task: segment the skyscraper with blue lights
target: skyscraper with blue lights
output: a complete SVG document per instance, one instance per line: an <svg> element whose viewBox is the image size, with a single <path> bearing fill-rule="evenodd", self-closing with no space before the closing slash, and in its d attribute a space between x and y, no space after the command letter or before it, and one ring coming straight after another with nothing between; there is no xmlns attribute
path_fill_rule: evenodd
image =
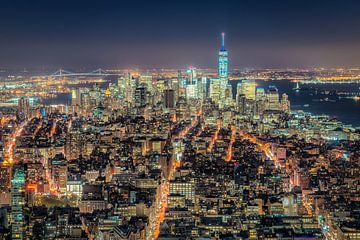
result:
<svg viewBox="0 0 360 240"><path fill-rule="evenodd" d="M230 103L226 93L229 86L228 85L228 52L225 48L225 33L221 33L222 38L221 47L219 52L218 63L218 75L220 83L220 88L219 97L220 95L219 107L222 108ZM231 88L230 91L231 93Z"/></svg>
<svg viewBox="0 0 360 240"><path fill-rule="evenodd" d="M222 83L222 87L226 87L226 86L228 82L228 52L225 48L225 33L222 33L222 39L221 48L219 52L218 65L218 74L220 79Z"/></svg>

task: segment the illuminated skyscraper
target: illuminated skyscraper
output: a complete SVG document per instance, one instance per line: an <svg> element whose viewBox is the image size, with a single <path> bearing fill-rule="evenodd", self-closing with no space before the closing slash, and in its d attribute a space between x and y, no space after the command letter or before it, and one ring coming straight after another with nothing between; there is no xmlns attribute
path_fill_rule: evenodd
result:
<svg viewBox="0 0 360 240"><path fill-rule="evenodd" d="M207 80L209 80L205 77L204 77L197 79L197 98L203 100L206 98L206 92Z"/></svg>
<svg viewBox="0 0 360 240"><path fill-rule="evenodd" d="M240 83L238 83L237 88L237 94L240 95L244 95L246 99L251 100L255 100L256 98L256 84L254 81L250 81L244 80Z"/></svg>
<svg viewBox="0 0 360 240"><path fill-rule="evenodd" d="M265 98L266 97L265 90L264 88L259 87L257 88L256 89L256 100L261 100Z"/></svg>
<svg viewBox="0 0 360 240"><path fill-rule="evenodd" d="M195 84L195 80L197 76L196 69L197 68L195 68L191 66L190 66L188 70L187 69L188 79L188 84L191 85Z"/></svg>
<svg viewBox="0 0 360 240"><path fill-rule="evenodd" d="M179 97L186 97L186 78L185 80L182 76L182 74L181 70L178 70L178 83L179 85L178 92L176 100L178 100Z"/></svg>
<svg viewBox="0 0 360 240"><path fill-rule="evenodd" d="M151 89L152 85L152 82L153 78L151 74L147 73L148 74L141 74L139 78L139 84L145 85L149 88L147 89Z"/></svg>
<svg viewBox="0 0 360 240"><path fill-rule="evenodd" d="M174 98L175 104L176 102L179 97L180 86L180 82L178 78L175 78L171 79L170 83L170 87L166 89L170 89L174 90Z"/></svg>
<svg viewBox="0 0 360 240"><path fill-rule="evenodd" d="M186 80L183 79L181 70L178 70L178 77L177 75L178 82L180 87L185 87L186 85Z"/></svg>
<svg viewBox="0 0 360 240"><path fill-rule="evenodd" d="M28 98L22 97L18 100L18 111L20 116L26 118L29 116L30 110L30 103Z"/></svg>
<svg viewBox="0 0 360 240"><path fill-rule="evenodd" d="M288 99L288 95L284 93L283 95L282 93L281 104L281 110L287 112L291 111L290 110L290 101Z"/></svg>
<svg viewBox="0 0 360 240"><path fill-rule="evenodd" d="M193 84L190 85L190 84L186 86L186 99L188 100L197 98L196 89L197 85Z"/></svg>
<svg viewBox="0 0 360 240"><path fill-rule="evenodd" d="M228 88L228 52L225 48L225 33L222 33L222 41L218 59L218 74L220 82L220 88L219 97L220 95L219 107L222 108L226 105L229 105L231 99L229 99L226 93L226 91ZM229 85L230 93L231 91L230 87Z"/></svg>
<svg viewBox="0 0 360 240"><path fill-rule="evenodd" d="M91 108L91 104L92 104L90 95L88 94L90 93L83 93L81 96L81 105L84 109L85 111L89 111Z"/></svg>
<svg viewBox="0 0 360 240"><path fill-rule="evenodd" d="M216 103L220 101L221 83L219 79L217 78L213 78L215 79L211 79L210 84L210 94L209 94L211 99Z"/></svg>
<svg viewBox="0 0 360 240"><path fill-rule="evenodd" d="M125 77L120 77L117 82L118 88L119 98L124 99L126 98L126 88L127 82Z"/></svg>
<svg viewBox="0 0 360 240"><path fill-rule="evenodd" d="M135 100L134 98L135 106L138 107L145 107L147 103L147 86L145 85L141 85L137 87L136 86L135 92L135 96L134 94Z"/></svg>
<svg viewBox="0 0 360 240"><path fill-rule="evenodd" d="M268 110L279 110L280 105L279 102L279 94L278 89L274 86L269 86L269 89L267 94L268 104Z"/></svg>
<svg viewBox="0 0 360 240"><path fill-rule="evenodd" d="M75 88L77 89L72 89L72 105L75 106L80 106L81 104L81 93L79 88Z"/></svg>
<svg viewBox="0 0 360 240"><path fill-rule="evenodd" d="M23 209L25 202L25 171L23 165L15 165L13 169L13 178L11 182L12 187L11 188L11 208L12 222L11 226L12 230L12 239L25 239L25 230L24 226L25 222Z"/></svg>
<svg viewBox="0 0 360 240"><path fill-rule="evenodd" d="M225 33L222 33L222 41L221 48L219 52L218 65L218 74L220 79L222 83L222 87L226 87L226 86L228 82L228 52L225 48Z"/></svg>
<svg viewBox="0 0 360 240"><path fill-rule="evenodd" d="M7 167L0 167L0 181L2 184L0 186L0 193L3 192L7 192L9 190L11 177L10 169Z"/></svg>

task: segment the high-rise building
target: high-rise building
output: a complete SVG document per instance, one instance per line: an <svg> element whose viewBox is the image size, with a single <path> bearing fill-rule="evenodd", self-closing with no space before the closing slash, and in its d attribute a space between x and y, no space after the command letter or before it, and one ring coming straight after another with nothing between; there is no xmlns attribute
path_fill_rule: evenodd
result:
<svg viewBox="0 0 360 240"><path fill-rule="evenodd" d="M120 77L118 80L118 93L120 98L123 99L124 99L130 106L133 101L135 91L136 83L135 78L134 80L131 74L132 73L126 73L124 77Z"/></svg>
<svg viewBox="0 0 360 240"><path fill-rule="evenodd" d="M220 81L220 94L219 107L223 108L222 107L229 104L229 100L226 95L226 92L228 84L228 52L225 48L225 33L222 33L222 40L218 58L218 74Z"/></svg>
<svg viewBox="0 0 360 240"><path fill-rule="evenodd" d="M8 167L0 167L0 183L1 181L0 188L0 193L3 192L7 192L9 190L11 177L10 170Z"/></svg>
<svg viewBox="0 0 360 240"><path fill-rule="evenodd" d="M180 87L185 87L186 86L186 82L183 78L182 75L182 71L180 70L178 70L178 76L177 77L179 84Z"/></svg>
<svg viewBox="0 0 360 240"><path fill-rule="evenodd" d="M100 103L102 99L102 95L101 90L98 85L99 84L94 84L93 88L89 91L90 98L92 99L94 105L96 106Z"/></svg>
<svg viewBox="0 0 360 240"><path fill-rule="evenodd" d="M290 101L288 99L288 95L284 93L283 95L282 93L281 104L281 110L285 112L289 112L290 108Z"/></svg>
<svg viewBox="0 0 360 240"><path fill-rule="evenodd" d="M232 86L229 84L228 84L225 89L224 94L225 94L224 96L224 100L225 106L229 106L231 105L233 101Z"/></svg>
<svg viewBox="0 0 360 240"><path fill-rule="evenodd" d="M206 97L206 93L207 79L206 77L202 77L197 80L197 93L198 99L204 100Z"/></svg>
<svg viewBox="0 0 360 240"><path fill-rule="evenodd" d="M197 98L196 94L197 96L196 91L196 85L194 84L190 84L192 85L187 85L186 88L186 99L188 100L192 99L196 99Z"/></svg>
<svg viewBox="0 0 360 240"><path fill-rule="evenodd" d="M279 94L278 89L274 86L270 86L267 94L268 106L268 110L279 110Z"/></svg>
<svg viewBox="0 0 360 240"><path fill-rule="evenodd" d="M90 93L83 93L81 96L81 106L87 111L88 111L91 109L92 101L91 103L91 98L89 94Z"/></svg>
<svg viewBox="0 0 360 240"><path fill-rule="evenodd" d="M147 89L146 85L139 85L135 90L135 106L138 107L144 107L147 103Z"/></svg>
<svg viewBox="0 0 360 240"><path fill-rule="evenodd" d="M249 81L245 80L240 83L238 83L237 88L237 95L244 95L246 99L251 100L255 100L256 98L256 83L252 81Z"/></svg>
<svg viewBox="0 0 360 240"><path fill-rule="evenodd" d="M136 82L134 78L132 77L131 73L128 73L126 88L126 98L129 103L130 103L130 107L132 105L131 103L133 102L135 91L136 86Z"/></svg>
<svg viewBox="0 0 360 240"><path fill-rule="evenodd" d="M262 88L258 87L257 89L256 87L256 100L262 100L266 97L265 90L266 89Z"/></svg>
<svg viewBox="0 0 360 240"><path fill-rule="evenodd" d="M220 101L221 82L221 80L217 78L213 78L215 79L211 79L210 84L210 98L216 103Z"/></svg>
<svg viewBox="0 0 360 240"><path fill-rule="evenodd" d="M178 70L178 83L179 87L178 90L178 94L177 98L184 97L186 97L186 78L185 80L182 76L182 74L181 70Z"/></svg>
<svg viewBox="0 0 360 240"><path fill-rule="evenodd" d="M170 86L169 90L170 89L174 90L174 93L175 103L176 101L179 97L180 86L179 79L177 78L172 78L174 79L171 79Z"/></svg>
<svg viewBox="0 0 360 240"><path fill-rule="evenodd" d="M119 98L124 99L126 94L126 89L127 85L126 87L127 82L125 77L119 77L117 82L118 88Z"/></svg>
<svg viewBox="0 0 360 240"><path fill-rule="evenodd" d="M55 186L59 191L63 193L66 192L67 176L68 169L67 164L67 162L63 155L56 155L52 160L51 158L50 165L49 163L50 169L51 177Z"/></svg>
<svg viewBox="0 0 360 240"><path fill-rule="evenodd" d="M21 116L25 118L27 118L29 116L30 112L30 103L28 98L22 97L18 100L18 111Z"/></svg>
<svg viewBox="0 0 360 240"><path fill-rule="evenodd" d="M12 186L11 189L11 212L12 220L11 225L12 235L12 239L25 239L25 219L24 215L25 195L25 170L23 165L15 165L13 168L13 178L11 181Z"/></svg>
<svg viewBox="0 0 360 240"><path fill-rule="evenodd" d="M156 88L157 90L160 95L163 95L165 87L166 87L166 83L165 79L157 79L156 84Z"/></svg>
<svg viewBox="0 0 360 240"><path fill-rule="evenodd" d="M77 159L80 155L82 150L83 140L81 137L81 134L80 136L79 131L75 131L69 130L67 134L66 135L66 142L64 152L65 152L65 156L67 160L72 160Z"/></svg>
<svg viewBox="0 0 360 240"><path fill-rule="evenodd" d="M165 89L164 94L164 99L165 107L168 108L174 108L175 106L175 91L172 89Z"/></svg>
<svg viewBox="0 0 360 240"><path fill-rule="evenodd" d="M244 115L246 110L246 99L244 95L242 94L237 94L236 99L236 105L238 110L241 115Z"/></svg>
<svg viewBox="0 0 360 240"><path fill-rule="evenodd" d="M221 47L219 52L218 65L218 75L222 82L222 86L226 86L228 82L228 52L225 48L225 33L222 33L222 42Z"/></svg>
<svg viewBox="0 0 360 240"><path fill-rule="evenodd" d="M72 96L71 100L72 106L81 106L81 95L80 88L75 88L77 89L72 89L72 93L71 98Z"/></svg>
<svg viewBox="0 0 360 240"><path fill-rule="evenodd" d="M145 85L149 88L151 88L153 78L151 74L141 74L139 78L139 84Z"/></svg>
<svg viewBox="0 0 360 240"><path fill-rule="evenodd" d="M191 66L190 66L187 71L188 77L188 84L192 85L195 84L195 80L197 75L196 70L196 68L195 68Z"/></svg>

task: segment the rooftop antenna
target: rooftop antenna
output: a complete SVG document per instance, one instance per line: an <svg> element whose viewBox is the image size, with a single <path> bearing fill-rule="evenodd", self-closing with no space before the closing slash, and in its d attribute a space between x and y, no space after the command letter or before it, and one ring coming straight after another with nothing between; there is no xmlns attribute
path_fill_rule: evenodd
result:
<svg viewBox="0 0 360 240"><path fill-rule="evenodd" d="M223 32L221 33L222 39L221 50L224 51L225 49L225 33Z"/></svg>

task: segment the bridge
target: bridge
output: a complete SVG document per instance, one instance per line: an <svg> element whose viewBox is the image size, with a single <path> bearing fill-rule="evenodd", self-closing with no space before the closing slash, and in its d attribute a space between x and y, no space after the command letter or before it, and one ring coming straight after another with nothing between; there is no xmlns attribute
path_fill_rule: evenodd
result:
<svg viewBox="0 0 360 240"><path fill-rule="evenodd" d="M112 75L103 70L103 69L100 68L91 72L72 72L62 69L57 70L57 71L50 75L47 76L50 77L68 77L85 76L105 76Z"/></svg>
<svg viewBox="0 0 360 240"><path fill-rule="evenodd" d="M307 80L300 80L299 82L302 84L351 84L356 83L354 84L360 83L360 78L353 78L355 79L341 80L325 80L327 79L321 80L317 79Z"/></svg>

